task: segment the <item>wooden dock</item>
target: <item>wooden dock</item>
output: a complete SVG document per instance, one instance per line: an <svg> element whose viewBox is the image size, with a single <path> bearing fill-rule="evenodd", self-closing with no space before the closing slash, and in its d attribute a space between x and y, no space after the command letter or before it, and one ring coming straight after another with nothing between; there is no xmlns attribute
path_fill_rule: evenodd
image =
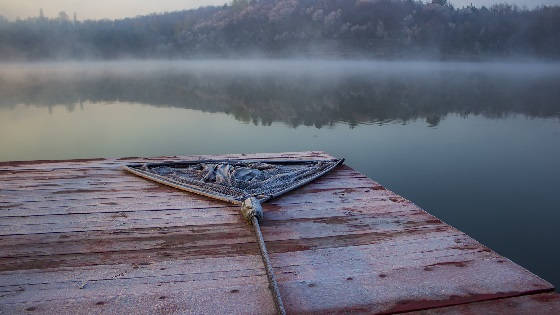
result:
<svg viewBox="0 0 560 315"><path fill-rule="evenodd" d="M78 313L162 314L179 313L272 314L274 310L266 276L253 232L240 215L238 206L183 192L134 176L122 170L122 164L143 161L199 159L200 157L139 158L16 162L0 162L0 314L29 313L73 314ZM429 214L415 205L347 166L343 166L312 183L264 205L265 217L262 227L288 313L391 313L415 311L421 314L560 314L560 300L552 285ZM295 153L209 156L202 158L251 158L312 159L331 158L320 151Z"/></svg>

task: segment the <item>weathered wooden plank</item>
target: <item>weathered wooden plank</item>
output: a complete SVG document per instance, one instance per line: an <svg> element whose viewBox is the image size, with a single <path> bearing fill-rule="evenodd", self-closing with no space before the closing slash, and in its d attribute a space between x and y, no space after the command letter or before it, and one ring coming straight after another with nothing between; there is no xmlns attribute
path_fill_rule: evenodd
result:
<svg viewBox="0 0 560 315"><path fill-rule="evenodd" d="M81 169L94 168L103 168L119 166L132 163L157 162L183 160L224 159L290 159L298 160L309 159L331 159L332 157L324 152L316 151L307 151L305 152L289 152L269 153L247 154L232 154L210 155L169 156L151 157L135 157L113 158L73 159L75 160L46 160L24 161L16 161L0 162L0 171L13 172L24 170L45 169L43 170L64 169L70 169L77 168Z"/></svg>
<svg viewBox="0 0 560 315"><path fill-rule="evenodd" d="M555 315L560 314L560 295L556 293L543 293L539 294L521 296L473 303L469 303L447 307L437 308L407 313L411 315L467 315L476 314L499 315L506 314L529 315L539 314L540 315Z"/></svg>
<svg viewBox="0 0 560 315"><path fill-rule="evenodd" d="M295 219L269 215L270 219L263 227L271 236L270 240L279 239L295 236L303 238L308 238L354 232L358 233L396 231L407 229L438 228L442 231L447 231L450 227L435 219L427 219L419 214L409 216L405 218L404 212L381 213L373 217L360 214L349 216L344 213L340 213L326 217L317 217L312 215ZM117 223L118 229L84 229L62 234L58 233L25 233L6 235L0 249L8 246L19 247L19 244L39 244L44 245L54 242L65 242L67 246L70 241L87 241L87 239L80 239L76 240L76 236L83 235L92 236L95 230L96 239L118 239L120 235L125 235L129 238L135 237L142 237L141 231L148 231L143 234L153 233L151 227L128 229ZM158 226L158 233L168 239L172 233L182 233L186 237L194 238L199 235L229 231L250 231L247 227L239 226L239 216L236 209L232 209L233 214L227 220L221 219L218 215L210 216L189 217L194 221L199 220L199 222L188 221L181 225L179 223L182 217L171 218L170 224L173 220L174 225L164 229L162 226ZM119 220L132 219L141 222L145 220L149 221L152 217L123 217L119 216ZM326 224L330 225L331 229L320 229ZM299 234L292 235L296 227ZM161 219L151 225L161 224ZM95 224L99 221L92 221L88 224ZM136 233L124 233L128 230ZM213 220L209 225L207 220ZM53 221L49 225L57 224ZM87 231L92 233L80 233Z"/></svg>
<svg viewBox="0 0 560 315"><path fill-rule="evenodd" d="M102 239L92 245L85 243L84 248L90 251L84 253L72 252L66 254L5 256L0 263L0 270L37 269L64 266L72 267L86 265L132 263L141 263L145 261L144 257L149 256L152 261L160 261L174 259L196 259L208 257L217 257L234 256L240 254L256 254L257 250L253 242L243 242L246 238L231 240L217 241L228 236L232 238L231 233L222 233L218 240L213 242L207 241L192 245L169 245L160 241L147 241L133 245L141 248L135 249L121 250L118 246L116 250L104 251L106 247L102 247L98 252L96 244L108 242ZM271 252L286 252L292 250L316 250L321 248L355 246L391 238L395 231L387 232L359 233L350 233L343 235L328 235L320 237L295 239L273 240L268 242ZM425 229L412 229L399 233L415 235L417 239L424 235L427 239L442 231L437 228L427 228ZM145 249L141 249L150 243L154 246Z"/></svg>
<svg viewBox="0 0 560 315"><path fill-rule="evenodd" d="M216 281L216 287L210 288L201 288L193 287L191 282L173 283L165 283L160 286L151 284L132 288L108 286L113 289L108 292L92 287L90 294L82 298L60 298L60 296L65 296L66 291L59 291L59 298L33 300L19 303L10 303L0 304L0 311L7 314L37 312L43 314L165 314L173 313L218 314L274 314L274 304L267 294L262 294L268 290L265 276L261 282L256 279L249 279L244 283L224 281Z"/></svg>
<svg viewBox="0 0 560 315"><path fill-rule="evenodd" d="M0 218L9 217L49 216L81 214L90 215L98 213L132 212L176 210L190 210L199 209L198 213L213 212L209 209L227 209L236 207L224 202L217 202L205 197L196 197L190 198L184 194L180 195L170 194L168 197L164 195L160 198L145 195L139 198L123 198L116 196L112 198L96 199L80 199L61 202L24 202L6 204L4 209L0 209ZM348 200L352 200L352 206L359 206L355 211L360 212L364 206L386 207L400 200L387 193L381 193L374 195L365 195L361 192L368 192L369 188L355 189L351 192L341 189L337 192L332 189L323 190L317 189L308 192L314 199L313 203L302 199L298 195L306 195L301 192L294 194L289 194L284 198L268 202L264 205L266 213L284 212L290 215L291 211L281 211L285 207L291 207L295 211L311 211L311 208L316 209L332 208L347 211L352 211ZM387 211L394 211L395 207L387 207ZM411 203L400 202L403 207ZM333 195L338 197L333 199Z"/></svg>
<svg viewBox="0 0 560 315"><path fill-rule="evenodd" d="M333 247L315 250L311 252L302 251L278 253L272 253L277 259L277 268L286 268L290 269L306 265L323 266L327 267L331 264L346 264L351 260L356 262L353 270L357 272L371 272L370 268L365 259L375 259L376 263L386 262L392 260L402 255L415 255L416 259L434 259L423 255L425 251L436 252L433 256L443 256L447 257L461 255L472 255L480 250L468 243L473 241L463 234L441 238L433 237L422 239L404 235L399 239L389 242L341 247ZM80 273L88 279L94 279L100 270L103 278L107 270L118 270L131 265L108 265L105 260L100 259L99 265L73 268L65 267L57 267L44 270L36 269L20 269L16 271L1 271L4 281L0 286L19 285L48 282L59 282L64 273L76 273L78 269L81 269ZM200 268L206 264L198 262L214 260L220 262L215 268L223 268L224 260L232 261L241 259L247 256L234 256L226 258L210 258L182 260L181 265L190 267L186 268L180 267L175 272L184 273L193 271L201 272ZM141 263L134 266L143 269L152 269L159 264L167 267L165 273L171 272L169 267L170 261L166 260L158 263L153 262L147 265ZM375 257L370 257L366 254L373 251L377 253ZM398 261L403 264L409 263L406 259ZM95 272L86 276L85 272ZM234 267L246 266L244 263ZM175 263L179 260L172 260L171 263ZM364 266L362 271L357 268ZM394 262L388 265L394 266ZM198 267L193 269L196 263ZM118 248L112 247L116 251Z"/></svg>
<svg viewBox="0 0 560 315"><path fill-rule="evenodd" d="M101 212L109 210L117 211L121 209L134 209L140 204L152 204L151 209L156 210L160 208L153 205L173 205L190 209L227 206L231 204L217 202L206 197L196 195L191 197L185 193L179 194L174 191L167 192L140 191L136 193L137 197L133 194L114 193L101 197L93 197L94 192L80 198L75 197L63 199L44 196L30 200L13 200L7 201L0 207L0 216L7 216L51 214L62 214L75 212L86 213ZM288 194L280 199L270 201L264 205L269 209L288 204L310 204L309 199L301 199L300 194L313 197L313 204L330 203L344 203L350 200L354 202L364 202L387 201L396 202L400 200L394 195L386 191L379 191L374 194L362 194L374 188L368 187L357 187L351 190L344 188L321 188L320 183L312 190L304 190Z"/></svg>
<svg viewBox="0 0 560 315"><path fill-rule="evenodd" d="M181 196L185 193L150 182L144 183L138 182L133 185L120 185L108 183L91 183L85 180L76 180L78 181L66 183L64 188L57 187L53 188L37 189L37 188L30 190L10 189L3 187L2 191L6 196L2 203L13 202L62 202L66 200L87 199L101 199L105 198L138 196L140 193L149 195L141 197ZM349 190L348 185L354 189L359 188L376 188L378 186L371 186L373 183L365 178L354 178L342 176L335 176L317 180L316 186L311 190L303 186L301 191L296 190L294 194L304 194L304 192L312 192L316 190L343 189ZM117 171L122 176L131 175L122 171Z"/></svg>
<svg viewBox="0 0 560 315"><path fill-rule="evenodd" d="M101 173L88 171L77 174L61 175L62 177L52 178L52 173L42 176L33 176L29 174L19 176L19 177L0 175L4 179L3 186L3 191L8 192L16 197L27 195L36 196L40 196L50 192L55 195L68 195L72 194L93 192L98 193L109 193L121 190L132 190L165 191L160 184L144 181L140 178L132 178L123 176L124 171L120 172L113 170ZM356 172L350 169L341 168L339 172L318 180L319 183L323 183L324 188L331 187L342 187L335 181L330 180L334 176L341 179L367 183L371 183L366 177L360 176L358 177ZM92 191L83 191L85 190L94 190Z"/></svg>
<svg viewBox="0 0 560 315"><path fill-rule="evenodd" d="M79 161L15 162L0 163L0 312L10 313L31 309L43 312L127 312L142 313L167 312L270 313L274 311L257 246L250 228L239 216L237 207L156 184L123 172L120 165L131 162L213 158L209 156L179 157L83 160ZM369 313L418 310L424 306L437 307L550 291L551 285L425 212L415 205L348 167L342 167L314 182L265 205L265 220L262 227L288 311L298 313L348 312L353 311ZM321 152L244 155L225 155L214 158L276 158L289 159L332 158Z"/></svg>
<svg viewBox="0 0 560 315"><path fill-rule="evenodd" d="M359 249L347 248L318 250L313 256L313 260L303 252L294 252L282 254L274 258L281 263L276 268L280 281L286 285L292 281L297 280L294 285L302 281L306 283L321 283L327 274L329 279L336 279L348 281L359 281L366 278L376 282L389 277L393 277L394 269L398 269L400 273L412 269L411 273L436 273L441 272L439 268L449 268L456 274L461 272L466 266L476 260L474 252L466 263L433 263L443 258L454 261L458 259L465 260L465 257L443 255L438 259L436 255L428 257L422 253L408 253L398 256L390 250L386 250L376 257L377 261L373 264L366 258L356 261L351 257L358 257L356 250L360 251L362 256L371 253L371 248L364 247ZM55 275L51 270L34 276L20 274L11 278L10 286L14 294L23 289L28 294L34 294L32 290L40 290L39 294L48 295L59 290L74 290L75 298L81 297L81 293L88 293L77 289L84 279L95 282L98 287L103 283L108 286L125 286L130 288L137 284L142 284L160 281L172 282L191 281L201 281L209 278L224 277L225 272L215 270L207 264L213 260L207 259L201 264L199 260L180 262L185 268L181 268L173 261L170 268L170 263L164 263L148 265L151 270L146 272L143 264L136 268L125 265L121 265L116 268L99 269L95 272L86 270L81 272L62 271ZM235 264L227 264L229 277L235 278L236 272L241 276L254 275L258 265L253 262L250 266L255 270L238 271ZM350 272L346 269L333 269L331 264L349 264L351 259L354 268ZM421 271L415 270L417 266L416 260L421 260L423 264L431 267ZM27 297L20 294L9 299L5 302L16 302ZM71 274L71 279L64 281L60 278L62 273ZM241 265L246 265L246 261L242 263L237 256L234 260ZM385 269L378 270L374 268L384 265ZM158 266L167 266L162 272ZM498 272L497 276L503 276L503 272ZM429 249L430 245L420 244ZM193 268L197 276L193 278ZM499 266L500 262L492 262ZM203 271L208 275L200 275ZM400 258L396 264L395 258ZM330 259L331 255L337 259ZM258 274L263 275L261 269ZM385 285L379 289L387 288ZM103 275L98 275L101 270ZM0 290L7 287L3 286ZM223 260L220 265L224 264Z"/></svg>
<svg viewBox="0 0 560 315"><path fill-rule="evenodd" d="M213 209L209 211L199 210L186 214L187 210L180 210L106 213L47 216L34 216L4 217L0 226L0 235L57 233L77 231L89 231L126 228L130 229L152 227L183 226L204 225L209 223L217 224L240 223L239 210L232 207ZM391 217L375 217L357 212L352 213L350 210L333 215L321 217L289 217L287 224L305 224L305 221L311 221L307 224L320 224L323 217L325 222L329 217L333 224L338 219L347 226L353 228L361 225L374 224L381 220L391 220ZM282 220L278 215L270 214L270 223L274 222L278 227ZM298 215L303 215L304 211L293 211ZM399 208L399 210L416 210L413 208ZM300 207L296 205L285 208L287 209ZM361 210L374 208L370 206L366 206ZM434 218L430 219L422 218L427 221L437 220ZM404 225L408 223L413 224L409 219ZM398 221L398 218L392 220Z"/></svg>

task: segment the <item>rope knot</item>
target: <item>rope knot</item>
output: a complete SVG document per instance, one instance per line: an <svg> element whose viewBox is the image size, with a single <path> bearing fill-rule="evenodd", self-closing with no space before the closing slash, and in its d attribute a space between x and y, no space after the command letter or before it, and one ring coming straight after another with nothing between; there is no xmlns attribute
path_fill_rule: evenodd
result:
<svg viewBox="0 0 560 315"><path fill-rule="evenodd" d="M252 218L255 217L258 221L262 221L263 217L263 212L261 204L259 200L254 197L251 197L244 200L241 206L241 212L243 216L248 222L252 222Z"/></svg>

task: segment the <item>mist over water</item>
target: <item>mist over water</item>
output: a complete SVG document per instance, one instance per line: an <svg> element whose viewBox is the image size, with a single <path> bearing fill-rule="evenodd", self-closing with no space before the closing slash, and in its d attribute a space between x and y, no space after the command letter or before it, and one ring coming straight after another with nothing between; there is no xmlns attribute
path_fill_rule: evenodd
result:
<svg viewBox="0 0 560 315"><path fill-rule="evenodd" d="M299 59L295 60L222 60L170 61L72 62L17 64L5 64L0 73L0 106L9 107L19 104L38 106L65 105L69 110L85 102L130 102L162 107L174 107L227 113L242 121L268 125L276 121L295 127L299 125L327 126L339 122L355 125L367 123L404 122L423 118L433 127L446 115L453 113L465 116L473 114L489 117L500 117L519 113L529 117L558 117L560 112L556 101L560 98L558 84L560 77L560 63L497 63L439 62L323 61Z"/></svg>
<svg viewBox="0 0 560 315"><path fill-rule="evenodd" d="M348 164L416 203L433 214L551 282L560 285L560 254L556 251L560 216L558 211L560 176L560 63L491 63L403 61L399 62L322 60L263 60L122 61L98 62L3 63L0 70L0 161L94 157L144 156L321 150L347 158Z"/></svg>

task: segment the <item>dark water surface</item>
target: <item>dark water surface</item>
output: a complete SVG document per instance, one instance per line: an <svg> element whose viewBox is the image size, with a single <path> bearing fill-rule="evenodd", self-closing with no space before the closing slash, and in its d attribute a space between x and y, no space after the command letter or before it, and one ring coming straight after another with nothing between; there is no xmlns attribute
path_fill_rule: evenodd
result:
<svg viewBox="0 0 560 315"><path fill-rule="evenodd" d="M0 161L19 160L162 155L321 150L347 158L348 164L419 205L438 217L560 287L560 249L558 234L560 226L560 66L556 64L428 63L413 62L220 61L148 62L5 64L0 66Z"/></svg>

